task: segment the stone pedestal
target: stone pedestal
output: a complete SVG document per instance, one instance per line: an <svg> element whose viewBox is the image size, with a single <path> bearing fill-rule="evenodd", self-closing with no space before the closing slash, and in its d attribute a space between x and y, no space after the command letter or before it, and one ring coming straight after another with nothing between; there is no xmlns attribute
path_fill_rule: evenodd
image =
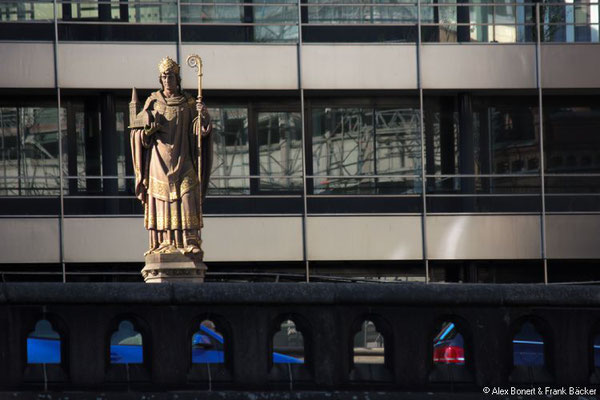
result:
<svg viewBox="0 0 600 400"><path fill-rule="evenodd" d="M146 283L177 282L196 282L200 283L204 282L205 273L207 269L206 265L202 261L202 255L183 254L176 251L176 253L158 254L148 254L145 258L145 266L141 272Z"/></svg>

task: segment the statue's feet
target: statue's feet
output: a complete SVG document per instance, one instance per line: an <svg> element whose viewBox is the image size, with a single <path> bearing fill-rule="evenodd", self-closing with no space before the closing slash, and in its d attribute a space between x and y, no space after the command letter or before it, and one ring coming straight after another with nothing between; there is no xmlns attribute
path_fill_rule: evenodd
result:
<svg viewBox="0 0 600 400"><path fill-rule="evenodd" d="M149 250L144 253L144 257L145 256L155 253L158 250L159 246L160 245L156 244L149 248Z"/></svg>
<svg viewBox="0 0 600 400"><path fill-rule="evenodd" d="M161 254L169 254L178 252L178 249L173 244L169 243L163 243L153 252Z"/></svg>
<svg viewBox="0 0 600 400"><path fill-rule="evenodd" d="M201 253L202 251L199 247L199 246L191 244L180 250L184 254L190 254L197 255Z"/></svg>

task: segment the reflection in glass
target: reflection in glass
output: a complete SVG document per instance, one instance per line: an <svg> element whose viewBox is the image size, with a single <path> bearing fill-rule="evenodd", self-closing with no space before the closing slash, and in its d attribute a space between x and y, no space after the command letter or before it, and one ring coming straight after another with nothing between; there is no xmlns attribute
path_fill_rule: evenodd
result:
<svg viewBox="0 0 600 400"><path fill-rule="evenodd" d="M208 108L213 124L213 167L209 189L209 195L228 194L249 194L249 179L242 176L249 176L248 120L247 109L239 107L223 107L219 108ZM223 179L219 177L236 177L231 179Z"/></svg>
<svg viewBox="0 0 600 400"><path fill-rule="evenodd" d="M258 112L258 124L259 167L261 176L260 185L261 190L299 190L302 186L302 156L301 123L300 112ZM274 176L272 179L267 176Z"/></svg>
<svg viewBox="0 0 600 400"><path fill-rule="evenodd" d="M573 4L573 2L562 3L553 1L548 5L544 5L542 9L544 20L542 41L551 42L599 42L599 27L600 17L597 4Z"/></svg>
<svg viewBox="0 0 600 400"><path fill-rule="evenodd" d="M90 193L100 193L102 190L102 179L97 178L102 175L102 142L101 115L95 103L91 104L88 103L85 105L78 104L73 106L71 110L74 114L74 118L71 118L73 125L71 132L74 136L76 151L77 167L77 190Z"/></svg>
<svg viewBox="0 0 600 400"><path fill-rule="evenodd" d="M372 321L366 320L361 325L361 330L355 334L354 338L353 355L354 364L384 364L385 358L385 354L384 337L377 329L375 325Z"/></svg>
<svg viewBox="0 0 600 400"><path fill-rule="evenodd" d="M425 2L431 4L423 6L423 13L422 22L424 23L423 40L427 42L455 42L459 41L508 43L534 41L533 33L535 29L533 15L534 6L528 5L515 5L515 0L505 0L497 2L497 5L492 5L487 2L479 0L467 5L456 5L457 1L438 1L436 6L430 1ZM516 0L516 3L524 3L524 0ZM480 5L476 3L485 3Z"/></svg>
<svg viewBox="0 0 600 400"><path fill-rule="evenodd" d="M220 0L206 1L195 0L183 2L181 6L181 20L185 23L237 23L244 22L244 9L242 5L243 0ZM237 6L235 3L241 3ZM194 4L196 3L204 3L202 4ZM221 3L228 3L226 4L219 4Z"/></svg>
<svg viewBox="0 0 600 400"><path fill-rule="evenodd" d="M514 337L512 342L513 344L513 365L518 366L539 367L544 366L545 362L544 353L544 340L531 322L525 322Z"/></svg>
<svg viewBox="0 0 600 400"><path fill-rule="evenodd" d="M101 21L113 21L135 23L177 23L177 2L174 0L138 0L134 1L112 0L104 0L101 2L93 1L67 0L63 2L58 2L57 10L59 14L57 18L62 19L62 11L65 10L65 20Z"/></svg>
<svg viewBox="0 0 600 400"><path fill-rule="evenodd" d="M293 320L286 320L281 323L280 330L275 333L273 337L273 363L300 364L304 363L304 341L302 333L297 329Z"/></svg>
<svg viewBox="0 0 600 400"><path fill-rule="evenodd" d="M128 21L138 23L177 23L177 2L172 0L164 0L160 1L152 0L144 0L142 1L130 2L128 9ZM120 15L115 11L119 6L119 1L113 0L112 5L114 19L116 15ZM182 11L182 17L184 15Z"/></svg>
<svg viewBox="0 0 600 400"><path fill-rule="evenodd" d="M142 335L134 329L133 323L127 320L120 321L120 323L117 331L112 334L110 342L110 360L111 364L139 364L143 363L143 342Z"/></svg>
<svg viewBox="0 0 600 400"><path fill-rule="evenodd" d="M7 195L26 195L31 196L58 195L60 188L59 165L59 149L57 111L56 107L2 107L0 111L0 140L2 180L0 194ZM65 128L64 119L62 123Z"/></svg>
<svg viewBox="0 0 600 400"><path fill-rule="evenodd" d="M366 1L357 0L351 1L336 1L308 0L308 21L312 23L335 24L375 24L382 23L413 24L417 24L417 9L414 3L407 1L394 2L382 0ZM319 5L326 2L327 4Z"/></svg>
<svg viewBox="0 0 600 400"><path fill-rule="evenodd" d="M0 21L53 21L54 19L53 1L49 0L42 1L38 0L36 1L24 1L2 2L0 4Z"/></svg>
<svg viewBox="0 0 600 400"><path fill-rule="evenodd" d="M37 322L35 326L35 330L28 335L27 340L27 364L61 364L61 340L60 336L53 328L50 322L44 319Z"/></svg>
<svg viewBox="0 0 600 400"><path fill-rule="evenodd" d="M312 113L313 135L313 174L318 177L314 181L315 193L347 191L353 189L360 190L361 186L371 186L372 179L332 179L328 176L344 176L371 175L375 173L374 162L373 109L347 108L325 108L323 109L314 109Z"/></svg>
<svg viewBox="0 0 600 400"><path fill-rule="evenodd" d="M459 96L455 98L447 97L432 98L428 99L424 116L428 175L440 174L445 176L438 179L429 178L427 187L430 192L493 193L539 193L540 180L536 175L539 170L539 120L537 107L531 106L526 101L508 105L509 100L490 98L472 98ZM473 178L456 178L449 176L458 174L471 175L487 175L492 174L515 175L515 177Z"/></svg>
<svg viewBox="0 0 600 400"><path fill-rule="evenodd" d="M420 171L420 140L418 111L410 108L389 108L385 109L359 108L321 108L312 110L313 145L313 161L314 189L315 193L367 193L375 191L413 192L420 189L416 180L396 177L385 178L385 175L418 175ZM358 175L382 175L382 178L359 178ZM348 176L352 178L340 179L336 177Z"/></svg>
<svg viewBox="0 0 600 400"><path fill-rule="evenodd" d="M296 2L288 0L281 1L265 0L260 1L255 1L261 5L252 7L253 19L258 25L254 27L254 40L258 42L271 41L295 41L298 37L298 30L297 26L298 18L298 8ZM291 3L291 5L285 5L282 3ZM264 25L271 22L274 25ZM273 5L269 3L277 3L279 4Z"/></svg>
<svg viewBox="0 0 600 400"><path fill-rule="evenodd" d="M198 331L193 334L192 339L192 363L197 364L215 364L224 363L224 340L222 334L217 331L214 323L208 319L201 322L201 323Z"/></svg>
<svg viewBox="0 0 600 400"><path fill-rule="evenodd" d="M493 7L494 13L494 36L492 40L493 42L504 43L512 43L517 42L517 7L510 4L498 5ZM504 0L497 3L514 3L514 0ZM523 23L525 21L519 21L519 23Z"/></svg>
<svg viewBox="0 0 600 400"><path fill-rule="evenodd" d="M118 186L118 191L125 191L127 182L125 176L127 176L127 169L128 163L126 153L130 151L130 147L125 145L129 138L129 129L126 130L125 119L125 113L117 110L116 115L116 132L118 140L117 141L117 166Z"/></svg>
<svg viewBox="0 0 600 400"><path fill-rule="evenodd" d="M600 206L598 194L600 193L600 178L589 174L600 174L600 107L585 105L581 106L557 105L551 104L544 108L544 148L547 202L552 211L597 211ZM548 98L549 103L555 99ZM563 196L568 193L572 196Z"/></svg>
<svg viewBox="0 0 600 400"><path fill-rule="evenodd" d="M488 168L493 173L503 174L510 173L536 172L540 163L535 161L539 159L539 134L537 126L537 108L528 107L503 106L505 107L487 107L487 113L488 129L491 147L489 160L484 148L478 147L477 158L480 170ZM481 110L479 116L486 122L485 110ZM485 132L486 127L480 126L480 132ZM491 164L487 167L481 164L487 162Z"/></svg>
<svg viewBox="0 0 600 400"><path fill-rule="evenodd" d="M98 4L93 2L72 2L71 7L71 18L80 20L91 19L98 19L99 15L98 10Z"/></svg>
<svg viewBox="0 0 600 400"><path fill-rule="evenodd" d="M544 108L545 120L544 128L545 164L547 173L572 173L583 174L600 172L600 108L596 106L566 106L562 107L550 105Z"/></svg>
<svg viewBox="0 0 600 400"><path fill-rule="evenodd" d="M470 15L470 24L484 24L482 25L471 25L470 30L470 41L475 42L480 42L485 43L493 40L493 25L490 25L494 19L493 12L495 8L485 5L480 6L473 6L469 7Z"/></svg>

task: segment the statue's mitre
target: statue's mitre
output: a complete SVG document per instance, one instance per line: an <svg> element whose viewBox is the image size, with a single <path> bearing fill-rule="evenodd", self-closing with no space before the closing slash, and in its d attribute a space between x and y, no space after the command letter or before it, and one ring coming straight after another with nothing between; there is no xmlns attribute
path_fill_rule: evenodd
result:
<svg viewBox="0 0 600 400"><path fill-rule="evenodd" d="M180 71L180 68L178 64L173 60L169 57L168 56L164 58L163 58L159 64L158 67L159 71L161 74L171 72L176 73L174 74L179 75Z"/></svg>

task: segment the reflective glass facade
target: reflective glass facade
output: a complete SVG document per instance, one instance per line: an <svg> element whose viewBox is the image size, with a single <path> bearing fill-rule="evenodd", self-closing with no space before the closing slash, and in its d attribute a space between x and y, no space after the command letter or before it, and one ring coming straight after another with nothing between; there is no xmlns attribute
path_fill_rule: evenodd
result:
<svg viewBox="0 0 600 400"><path fill-rule="evenodd" d="M204 92L214 126L212 176L203 210L211 217L299 218L303 253L289 258L296 262L344 263L345 255L329 258L309 252L307 235L319 232L328 240L345 233L343 223L309 224L321 218L371 218L354 224L367 232L387 217L409 222L407 228L385 231L399 242L373 256L370 252L376 245L365 246L345 240L344 245L363 251L350 262L399 260L424 264L427 279L435 279L435 269L446 260L484 260L493 264L503 255L478 254L476 239L463 254L459 243L444 240L468 231L487 234L496 227L490 218L504 217L508 227L486 245L491 252L504 235L514 251L510 256L536 268L532 281L539 281L539 266L549 259L565 259L548 252L547 242L559 249L562 241L555 237L564 220L558 218L551 229L544 225L553 217L600 216L600 158L598 82L573 85L552 86L541 70L563 60L545 55L554 49L568 50L564 43L581 42L592 48L598 40L598 6L594 3L457 2L445 1L252 1L128 1L58 2L6 2L0 4L0 39L5 43L53 43L52 51L58 61L53 87L31 87L23 93L9 85L0 89L0 214L6 219L18 216L76 219L139 218L143 206L135 199L128 128L130 91L124 84L102 87L77 86L67 75L68 65L59 65L77 45L139 46L141 58L144 46L169 45L181 62L189 49L198 46L204 52L217 43L227 51L252 49L240 67L219 59L219 68L232 68L256 86L233 87L221 81ZM514 49L527 49L509 62L522 68L531 80L504 86L493 80L514 78L493 60L477 67L476 51L506 60ZM295 63L269 54L273 69L266 72L251 67L255 51L261 57L265 48L296 55ZM527 234L533 237L527 252L509 240L526 229L511 223L526 220ZM346 50L352 55L340 62L337 73L329 76L328 64ZM447 66L454 76L468 75L448 83L433 79ZM293 75L292 83L268 86L283 75L282 70ZM382 80L368 78L382 72L375 64L392 65ZM408 229L421 239L414 244L400 234ZM456 63L459 54L474 56L471 63ZM414 59L393 59L395 54L418 53ZM145 98L155 86L140 87L140 100ZM446 276L468 276L463 267L459 275L446 266ZM452 218L452 233L444 232L445 218ZM480 231L470 226L474 221L482 221ZM346 70L357 71L356 78L346 76ZM313 66L302 57L311 52ZM481 75L492 79L481 84ZM413 70L404 65L415 61ZM355 78L356 87L347 84Z"/></svg>
<svg viewBox="0 0 600 400"><path fill-rule="evenodd" d="M368 1L331 1L311 0L298 2L288 0L228 1L176 0L68 1L59 2L55 11L51 0L36 1L4 2L0 5L0 22L24 28L23 23L35 22L36 26L29 25L29 29L9 29L5 25L0 33L2 39L24 39L51 40L54 34L53 23L56 14L60 40L153 41L178 40L188 42L296 42L299 35L298 22L302 23L303 41L311 42L417 42L419 28L424 42L524 43L536 41L537 4L539 4L540 38L542 42L599 42L600 9L596 2L576 3L548 1L532 2L503 0L490 2L477 1L467 2L424 0L420 2L376 0ZM91 21L106 25L101 29L88 25Z"/></svg>

